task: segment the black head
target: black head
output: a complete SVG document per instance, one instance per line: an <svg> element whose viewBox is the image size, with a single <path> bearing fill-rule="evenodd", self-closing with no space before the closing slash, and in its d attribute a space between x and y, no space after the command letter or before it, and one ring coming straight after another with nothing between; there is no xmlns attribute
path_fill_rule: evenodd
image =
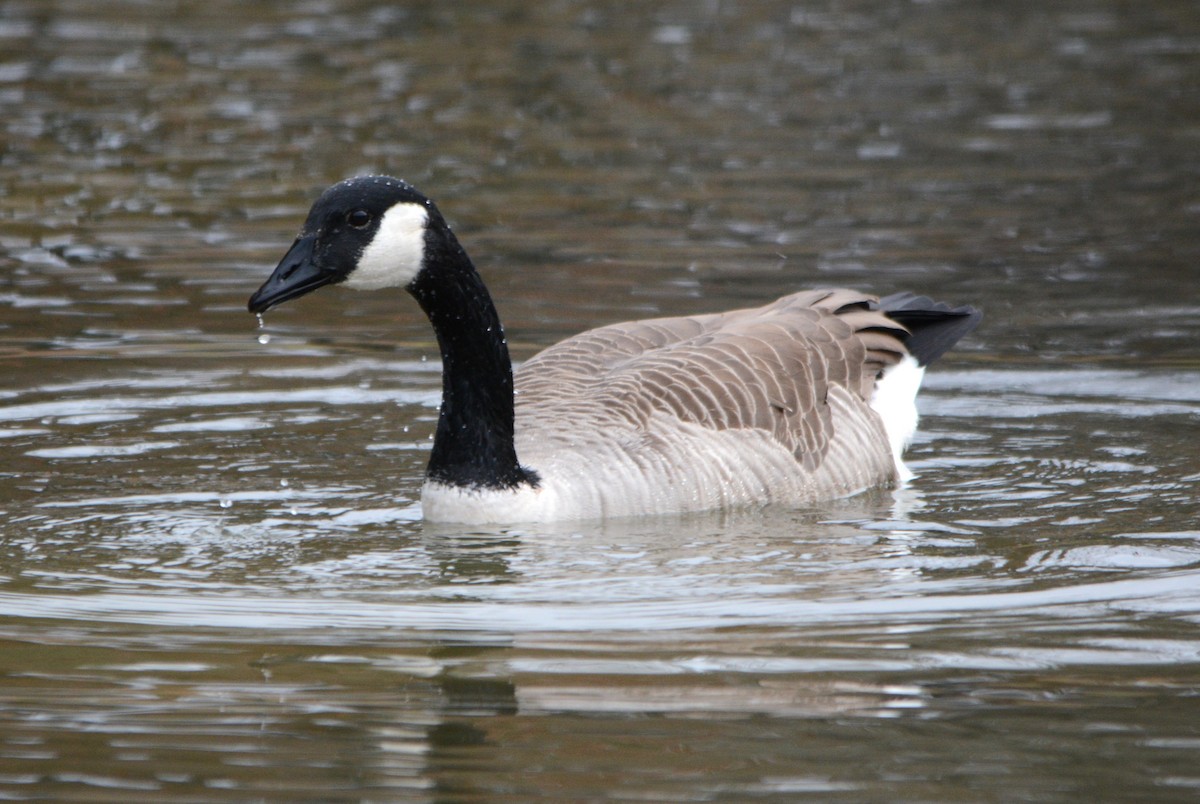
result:
<svg viewBox="0 0 1200 804"><path fill-rule="evenodd" d="M361 176L342 181L325 190L312 206L302 231L270 277L249 300L248 309L256 314L327 285L345 282L347 286L359 289L373 289L391 286L406 287L420 271L425 259L427 229L431 220L440 220L440 216L431 201L404 181L386 176Z"/></svg>

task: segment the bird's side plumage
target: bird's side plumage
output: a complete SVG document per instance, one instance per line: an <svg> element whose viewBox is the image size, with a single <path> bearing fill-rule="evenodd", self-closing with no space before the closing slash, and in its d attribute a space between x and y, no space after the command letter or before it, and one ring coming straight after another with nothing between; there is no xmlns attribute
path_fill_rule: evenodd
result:
<svg viewBox="0 0 1200 804"><path fill-rule="evenodd" d="M881 312L872 297L844 289L795 293L763 307L716 314L626 322L581 333L541 352L516 371L516 445L523 462L538 473L543 482L515 504L528 516L530 508L553 520L561 510L579 511L586 518L715 509L768 503L799 504L846 495L896 479L897 470L883 422L870 406L876 376L902 361L906 331ZM442 516L474 519L501 516L508 495L454 493L444 506L437 490L425 498Z"/></svg>

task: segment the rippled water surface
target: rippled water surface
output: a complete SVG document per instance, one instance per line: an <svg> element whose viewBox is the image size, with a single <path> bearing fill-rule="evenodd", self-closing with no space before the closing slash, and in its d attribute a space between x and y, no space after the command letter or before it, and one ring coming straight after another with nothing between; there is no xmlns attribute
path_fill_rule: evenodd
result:
<svg viewBox="0 0 1200 804"><path fill-rule="evenodd" d="M1193 2L894 2L377 4L348 1L195 4L0 1L0 798L74 800L791 800L964 801L1193 800L1200 795L1200 94L1200 14ZM910 485L816 507L590 525L466 531L421 523L418 493L439 399L439 368L430 330L407 296L329 290L270 313L260 330L243 305L284 252L316 192L339 177L366 171L401 174L436 197L493 288L517 358L586 327L634 317L721 309L816 284L915 290L984 308L986 324L928 375Z"/></svg>

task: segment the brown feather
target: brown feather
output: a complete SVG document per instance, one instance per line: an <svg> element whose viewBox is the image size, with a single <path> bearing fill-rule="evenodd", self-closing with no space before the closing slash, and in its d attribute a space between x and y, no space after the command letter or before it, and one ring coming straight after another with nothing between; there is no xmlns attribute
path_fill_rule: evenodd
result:
<svg viewBox="0 0 1200 804"><path fill-rule="evenodd" d="M654 411L668 412L680 420L715 430L752 429L764 431L791 452L802 469L813 472L825 462L837 428L858 428L865 453L887 455L886 438L868 403L877 375L906 354L901 339L906 331L877 308L875 297L848 290L822 290L795 293L762 307L717 314L647 320L615 324L582 333L549 348L527 361L516 374L518 414L551 415L550 405L562 411L600 409L622 418L637 428ZM829 402L837 388L847 392L836 406ZM855 415L837 416L844 407Z"/></svg>

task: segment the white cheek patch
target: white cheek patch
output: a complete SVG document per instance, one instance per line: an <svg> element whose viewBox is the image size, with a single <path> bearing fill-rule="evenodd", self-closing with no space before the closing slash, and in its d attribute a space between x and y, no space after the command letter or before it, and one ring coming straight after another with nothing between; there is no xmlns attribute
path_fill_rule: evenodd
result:
<svg viewBox="0 0 1200 804"><path fill-rule="evenodd" d="M355 269L351 271L344 282L345 286L359 290L372 290L388 287L403 287L408 285L421 269L423 261L428 214L424 206L414 203L400 203L388 209L383 216L374 237L360 255Z"/></svg>

